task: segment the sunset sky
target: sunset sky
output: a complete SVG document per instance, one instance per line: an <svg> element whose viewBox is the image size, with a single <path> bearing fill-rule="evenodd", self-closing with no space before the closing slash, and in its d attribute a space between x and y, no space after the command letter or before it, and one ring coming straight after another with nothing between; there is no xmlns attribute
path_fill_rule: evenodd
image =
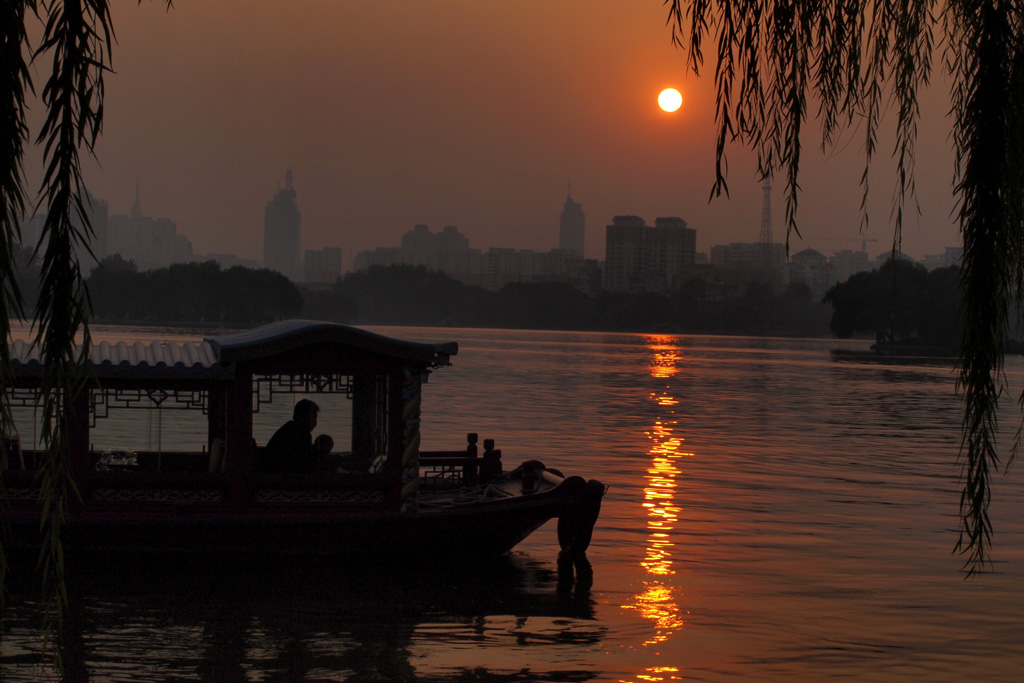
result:
<svg viewBox="0 0 1024 683"><path fill-rule="evenodd" d="M168 12L163 1L113 0L115 74L108 76L104 133L86 177L92 194L109 201L111 213L129 213L138 182L144 214L173 219L198 253L225 252L262 259L263 211L291 167L302 217L302 248L343 247L346 265L354 251L396 244L416 223L457 226L474 248L505 247L545 250L558 246L558 220L569 182L587 217L586 256L604 259L604 230L614 215L680 216L698 231L698 251L720 243L758 240L763 196L751 153L734 146L729 156L731 197L708 201L714 170L712 63L700 79L685 69L684 52L672 47L661 0L358 2L326 0L177 0ZM859 247L862 128L847 133L840 151L823 155L813 124L806 139L799 218L805 237L794 242L792 252L810 246L825 252ZM917 258L958 243L951 190L953 167L948 134L946 85L940 80L924 98L917 180L922 214L906 225L903 250ZM868 252L873 256L891 247L891 143L886 142L872 172ZM683 108L670 115L657 108L657 94L669 85L683 92ZM782 180L773 192L775 241L784 239ZM46 74L34 73L39 91Z"/></svg>

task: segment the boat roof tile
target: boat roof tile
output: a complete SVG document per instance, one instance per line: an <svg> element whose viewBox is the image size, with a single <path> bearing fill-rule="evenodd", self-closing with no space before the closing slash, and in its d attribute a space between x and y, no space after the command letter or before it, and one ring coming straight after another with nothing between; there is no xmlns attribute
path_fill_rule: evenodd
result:
<svg viewBox="0 0 1024 683"><path fill-rule="evenodd" d="M220 364L210 344L206 342L183 342L167 341L147 343L139 342L130 343L101 341L90 346L89 360L93 370L102 377L116 376L121 377L153 377L186 375L200 377L222 376L231 375L233 368ZM39 345L23 340L15 340L10 345L13 370L17 373L35 374L41 371L42 362Z"/></svg>
<svg viewBox="0 0 1024 683"><path fill-rule="evenodd" d="M447 365L458 350L457 343L434 344L399 340L365 330L336 323L301 320L287 320L243 331L209 337L201 342L158 341L150 342L101 341L90 345L89 360L93 370L100 377L155 379L167 377L187 377L197 379L231 376L235 370L234 363L258 360L264 357L314 344L337 344L427 366ZM15 340L10 344L12 364L15 374L36 375L41 374L42 362L39 346L29 341Z"/></svg>

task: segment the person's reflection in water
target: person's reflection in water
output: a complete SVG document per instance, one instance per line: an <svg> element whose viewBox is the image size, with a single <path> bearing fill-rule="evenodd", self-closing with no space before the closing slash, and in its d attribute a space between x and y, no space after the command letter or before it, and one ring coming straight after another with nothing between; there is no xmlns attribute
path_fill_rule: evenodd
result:
<svg viewBox="0 0 1024 683"><path fill-rule="evenodd" d="M243 683L249 680L244 665L246 661L248 641L247 636L247 629L252 617L252 609L243 592L229 588L220 593L220 600L210 600L210 604L217 604L216 617L204 620L203 629L205 646L198 668L200 680L212 683Z"/></svg>
<svg viewBox="0 0 1024 683"><path fill-rule="evenodd" d="M305 680L309 671L311 654L301 638L292 638L283 643L273 664L274 672L267 677L267 681L278 681L285 682Z"/></svg>
<svg viewBox="0 0 1024 683"><path fill-rule="evenodd" d="M263 674L268 681L320 680L325 672L347 671L353 680L416 681L415 670L410 661L409 648L416 626L415 614L401 614L395 607L403 602L389 587L394 587L395 574L388 566L354 558L344 570L316 561L310 561L301 566L276 566L272 572L263 571L258 574L259 588L264 591L264 598L256 603L254 616L269 654ZM330 571L336 582L325 585L322 578Z"/></svg>

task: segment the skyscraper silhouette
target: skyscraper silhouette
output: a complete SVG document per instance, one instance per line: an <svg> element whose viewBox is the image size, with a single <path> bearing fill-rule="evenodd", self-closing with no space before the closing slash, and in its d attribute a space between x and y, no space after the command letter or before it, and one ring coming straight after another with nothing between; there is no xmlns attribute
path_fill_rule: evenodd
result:
<svg viewBox="0 0 1024 683"><path fill-rule="evenodd" d="M293 281L301 281L299 265L300 215L296 201L296 193L292 185L292 173L290 167L286 173L285 187L279 190L272 200L268 202L265 211L264 251L263 266L280 272Z"/></svg>
<svg viewBox="0 0 1024 683"><path fill-rule="evenodd" d="M658 217L654 226L647 226L643 218L632 215L615 216L606 230L606 258L604 274L604 288L609 291L670 291L677 286L679 277L685 272L686 267L695 263L696 243L696 230L688 227L686 221L677 217Z"/></svg>
<svg viewBox="0 0 1024 683"><path fill-rule="evenodd" d="M574 201L571 196L571 185L560 218L560 237L559 244L561 250L578 255L580 259L584 257L585 223L585 217L581 204Z"/></svg>

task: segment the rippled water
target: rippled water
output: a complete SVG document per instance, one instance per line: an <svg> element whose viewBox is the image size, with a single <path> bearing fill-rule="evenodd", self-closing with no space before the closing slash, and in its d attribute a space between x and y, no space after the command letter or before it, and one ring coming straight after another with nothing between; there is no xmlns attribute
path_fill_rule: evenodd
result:
<svg viewBox="0 0 1024 683"><path fill-rule="evenodd" d="M489 330L381 328L382 332L409 339L461 342L453 365L432 375L424 393L424 449L459 448L468 430L496 440L508 467L530 458L610 485L586 566L558 568L553 523L531 536L509 558L477 567L253 566L94 566L75 577L70 666L84 680L483 680L514 681L835 680L1020 681L1024 675L1024 490L1019 464L996 482L992 515L995 529L994 570L966 581L956 554L959 418L952 363L880 363L860 342ZM0 679L25 681L41 674L32 591L16 581L4 626ZM1006 446L1020 417L1008 399L1004 416ZM1011 358L1008 371L1017 392L1024 383L1024 362Z"/></svg>

